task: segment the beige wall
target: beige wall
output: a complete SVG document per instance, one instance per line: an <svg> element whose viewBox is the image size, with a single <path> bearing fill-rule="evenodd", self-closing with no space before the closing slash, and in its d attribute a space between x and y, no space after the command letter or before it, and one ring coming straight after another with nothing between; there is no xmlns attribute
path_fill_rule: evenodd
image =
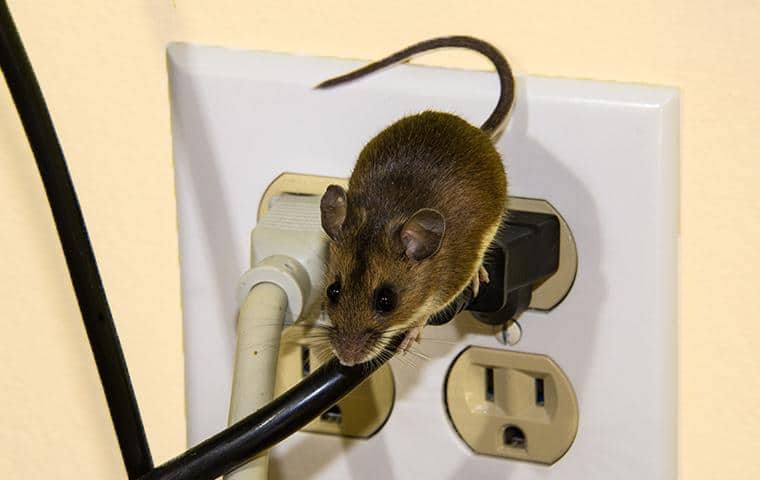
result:
<svg viewBox="0 0 760 480"><path fill-rule="evenodd" d="M69 161L115 315L156 459L162 461L183 449L183 382L177 253L167 85L164 50L167 41L180 40L237 47L361 58L372 58L433 35L464 33L486 38L505 50L518 72L680 86L683 94L682 229L680 368L681 477L685 479L759 479L760 385L760 312L756 276L760 268L760 195L756 192L760 177L760 6L756 1L656 0L602 1L434 1L338 2L132 0L102 2L78 0L12 0L10 4L43 87ZM0 318L0 475L4 478L122 478L119 455L41 185L5 86L0 91ZM425 62L484 69L486 63L468 54L443 53L425 58Z"/></svg>

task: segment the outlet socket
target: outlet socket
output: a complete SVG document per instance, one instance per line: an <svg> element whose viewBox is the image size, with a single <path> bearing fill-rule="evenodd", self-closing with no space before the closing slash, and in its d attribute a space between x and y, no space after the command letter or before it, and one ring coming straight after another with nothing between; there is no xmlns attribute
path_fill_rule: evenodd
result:
<svg viewBox="0 0 760 480"><path fill-rule="evenodd" d="M303 431L358 438L369 438L381 429L391 414L395 397L394 379L389 364L385 365L334 406L304 427ZM283 330L279 352L275 389L275 396L282 394L322 364L324 356L322 352L310 347L310 335L313 335L313 327L299 324L291 326Z"/></svg>
<svg viewBox="0 0 760 480"><path fill-rule="evenodd" d="M577 400L572 386L565 374L551 358L541 355L477 347L471 347L464 350L453 363L448 373L445 385L445 399L450 420L463 441L476 453L553 465L568 451L576 436L579 416Z"/></svg>

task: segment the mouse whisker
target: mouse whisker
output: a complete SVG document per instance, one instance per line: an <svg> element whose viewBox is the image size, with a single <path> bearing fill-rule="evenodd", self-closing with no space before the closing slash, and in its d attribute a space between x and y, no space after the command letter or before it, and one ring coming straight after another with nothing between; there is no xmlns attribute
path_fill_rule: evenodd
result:
<svg viewBox="0 0 760 480"><path fill-rule="evenodd" d="M424 342L422 341L428 342L446 344L450 345L454 345L458 343L458 342L450 340L426 337L421 337L419 342Z"/></svg>
<svg viewBox="0 0 760 480"><path fill-rule="evenodd" d="M334 333L330 331L309 331L311 332L306 332L303 337L306 338L325 338L330 336Z"/></svg>
<svg viewBox="0 0 760 480"><path fill-rule="evenodd" d="M369 364L374 370L374 368L379 366L383 361L383 359L381 355L377 355L372 357L369 362Z"/></svg>
<svg viewBox="0 0 760 480"><path fill-rule="evenodd" d="M325 343L329 341L330 336L328 335L321 335L317 336L309 335L307 336L301 337L300 341L304 341L304 342L312 344L313 343Z"/></svg>
<svg viewBox="0 0 760 480"><path fill-rule="evenodd" d="M328 343L330 339L330 336L320 336L318 337L303 337L301 340L305 342L310 344L321 343Z"/></svg>
<svg viewBox="0 0 760 480"><path fill-rule="evenodd" d="M310 331L312 330L319 331L334 331L335 327L328 325L312 324L305 327Z"/></svg>
<svg viewBox="0 0 760 480"><path fill-rule="evenodd" d="M373 357L371 358L376 358L382 356L384 353L384 349L375 344L375 345L370 348L368 354Z"/></svg>
<svg viewBox="0 0 760 480"><path fill-rule="evenodd" d="M324 341L312 342L310 345L315 351L316 352L330 351L330 342L325 340Z"/></svg>
<svg viewBox="0 0 760 480"><path fill-rule="evenodd" d="M377 364L381 363L386 362L392 358L394 354L393 352L389 351L386 347L382 347L377 344L371 349L370 354L372 357L371 364Z"/></svg>
<svg viewBox="0 0 760 480"><path fill-rule="evenodd" d="M328 334L324 334L326 335L306 335L302 338L303 340L312 341L327 341L332 336Z"/></svg>
<svg viewBox="0 0 760 480"><path fill-rule="evenodd" d="M333 357L332 353L328 351L323 351L316 355L316 359L319 365L321 365L331 360Z"/></svg>
<svg viewBox="0 0 760 480"><path fill-rule="evenodd" d="M405 327L400 327L392 328L384 330L383 334L385 334L397 332L410 330L410 329L415 327L411 326L403 326Z"/></svg>
<svg viewBox="0 0 760 480"><path fill-rule="evenodd" d="M302 347L306 347L312 351L316 354L320 352L325 350L329 350L328 346L327 344L319 343L314 343L310 344L301 344Z"/></svg>
<svg viewBox="0 0 760 480"><path fill-rule="evenodd" d="M313 331L316 332L325 332L334 330L334 328L329 326L320 325L312 324L313 325L304 326L304 327L309 333Z"/></svg>
<svg viewBox="0 0 760 480"><path fill-rule="evenodd" d="M324 350L316 350L313 352L314 356L315 361L316 359L316 364L311 367L316 367L317 365L321 365L330 360L331 356L331 352Z"/></svg>
<svg viewBox="0 0 760 480"><path fill-rule="evenodd" d="M411 346L406 352L416 356L425 360L431 360L431 357L419 351L414 350Z"/></svg>
<svg viewBox="0 0 760 480"><path fill-rule="evenodd" d="M397 360L404 365L411 368L417 368L417 365L410 359L402 355L396 355L395 358Z"/></svg>

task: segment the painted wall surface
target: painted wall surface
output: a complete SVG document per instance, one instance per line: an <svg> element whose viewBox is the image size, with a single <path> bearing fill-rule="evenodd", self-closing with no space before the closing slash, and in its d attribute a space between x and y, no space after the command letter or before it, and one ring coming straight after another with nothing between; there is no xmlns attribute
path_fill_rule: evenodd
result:
<svg viewBox="0 0 760 480"><path fill-rule="evenodd" d="M680 466L682 479L759 479L760 383L760 306L756 300L760 259L760 153L760 6L756 1L656 0L605 1L391 1L368 3L335 1L127 0L117 2L14 0L9 2L40 80L67 155L117 323L156 460L163 461L184 449L182 344L178 263L165 46L175 40L233 47L370 59L424 38L453 33L478 35L502 48L520 73L670 85L682 88L682 168L680 365ZM123 468L54 229L30 151L4 84L0 92L0 351L0 476L7 478L123 478ZM488 64L471 53L446 52L423 58L431 64L486 69Z"/></svg>

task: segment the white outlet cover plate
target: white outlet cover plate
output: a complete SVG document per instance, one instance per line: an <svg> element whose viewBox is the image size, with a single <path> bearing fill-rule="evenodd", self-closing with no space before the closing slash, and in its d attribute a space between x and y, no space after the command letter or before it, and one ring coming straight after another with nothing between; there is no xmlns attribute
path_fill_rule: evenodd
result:
<svg viewBox="0 0 760 480"><path fill-rule="evenodd" d="M490 330L464 316L444 327L428 327L424 336L445 340L420 345L432 360L417 360L417 370L392 360L397 390L395 407L387 424L370 440L354 440L299 432L272 449L271 479L450 479L475 478L588 480L593 479L676 479L677 456L677 290L679 95L674 88L522 76L518 81L516 106L508 128L497 145L505 160L512 195L547 199L566 218L577 242L579 262L575 284L567 298L550 313L528 312L522 316L523 339L513 350L547 354L559 364L574 385L581 410L577 438L567 454L552 467L474 455L450 426L441 394L445 375L454 357L469 344L501 348ZM225 428L233 363L236 284L249 263L249 232L255 225L259 200L269 183L283 171L347 177L362 146L378 131L403 115L427 109L450 111L478 124L490 114L499 84L493 73L402 65L352 85L328 91L310 89L321 80L355 68L363 62L173 44L168 49L179 227L186 366L188 442L192 445Z"/></svg>

